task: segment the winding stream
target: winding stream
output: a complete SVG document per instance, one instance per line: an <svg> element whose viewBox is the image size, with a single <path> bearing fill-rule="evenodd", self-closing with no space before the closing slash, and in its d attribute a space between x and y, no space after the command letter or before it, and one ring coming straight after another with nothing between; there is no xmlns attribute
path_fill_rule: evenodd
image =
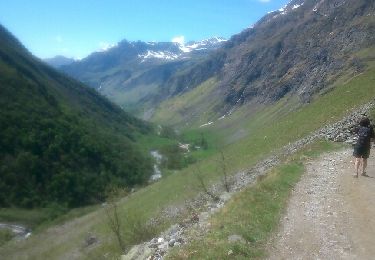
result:
<svg viewBox="0 0 375 260"><path fill-rule="evenodd" d="M24 226L20 225L12 224L0 223L0 229L8 229L12 231L14 235L14 239L15 239L19 240L28 238L31 234L32 234L30 229Z"/></svg>
<svg viewBox="0 0 375 260"><path fill-rule="evenodd" d="M150 152L151 156L155 159L154 170L153 174L151 175L150 180L152 182L157 180L161 178L162 177L162 173L159 167L159 166L161 163L163 156L156 150Z"/></svg>

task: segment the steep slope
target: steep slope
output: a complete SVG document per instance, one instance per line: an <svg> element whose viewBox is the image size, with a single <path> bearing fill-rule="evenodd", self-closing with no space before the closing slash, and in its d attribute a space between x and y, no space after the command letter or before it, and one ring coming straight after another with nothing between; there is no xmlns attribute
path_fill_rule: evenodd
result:
<svg viewBox="0 0 375 260"><path fill-rule="evenodd" d="M229 114L233 109L244 104L248 104L256 107L260 104L272 103L286 96L295 96L300 103L310 102L316 94L323 93L339 78L344 75L350 77L358 74L366 70L366 57L358 58L355 53L375 45L375 2L363 0L356 1L310 0L294 0L282 9L270 13L265 16L253 26L234 36L212 55L200 63L188 68L182 73L173 75L163 87L165 93L171 97L190 91L209 79L216 78L215 89L207 94L215 96L217 104L214 111L208 111L213 115L210 121ZM195 102L192 106L184 106L185 110L193 109L198 110ZM156 114L155 119L163 117L163 111ZM183 113L180 109L171 113ZM204 109L197 112L203 115Z"/></svg>
<svg viewBox="0 0 375 260"><path fill-rule="evenodd" d="M109 184L130 186L144 182L151 173L151 163L138 150L135 143L136 136L150 132L149 126L125 113L118 107L99 95L93 90L57 72L35 58L4 28L0 26L0 162L0 206L21 206L25 207L42 206L54 202L70 206L82 205L103 199L105 189Z"/></svg>
<svg viewBox="0 0 375 260"><path fill-rule="evenodd" d="M146 108L151 108L160 101L164 99L163 94L160 94L160 87L173 75L187 67L191 66L191 62L199 60L207 55L213 50L217 49L226 40L216 37L198 42L191 42L184 44L169 42L134 42L122 41L107 51L93 53L86 58L69 65L60 67L62 71L98 90L105 95L127 110L133 110L141 111Z"/></svg>

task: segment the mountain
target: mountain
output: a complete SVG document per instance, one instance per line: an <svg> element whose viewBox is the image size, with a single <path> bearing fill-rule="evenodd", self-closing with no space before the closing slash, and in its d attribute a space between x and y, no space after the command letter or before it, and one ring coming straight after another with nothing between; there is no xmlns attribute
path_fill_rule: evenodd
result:
<svg viewBox="0 0 375 260"><path fill-rule="evenodd" d="M199 114L208 113L212 115L209 121L228 115L237 107L246 104L254 108L261 104L273 103L285 97L294 97L302 104L310 102L315 96L329 91L336 81L344 76L349 78L358 75L366 69L366 58L359 58L357 54L369 48L373 48L375 43L375 2L363 0L293 0L283 8L267 14L253 26L232 37L220 48L214 52L210 56L186 69L181 73L172 75L162 87L165 96L171 98L193 90L205 83L210 82L210 87L203 91L206 95L198 97L201 101L199 105L196 99L174 109L170 102L165 105L162 113L167 112L167 106L170 114ZM164 117L160 114L155 116L155 121ZM171 123L170 116L163 121Z"/></svg>
<svg viewBox="0 0 375 260"><path fill-rule="evenodd" d="M45 206L52 203L72 207L84 205L102 200L108 185L126 187L144 183L149 177L152 171L151 162L140 150L136 141L138 136L147 135L151 130L149 125L127 114L120 108L101 96L94 90L70 78L63 75L30 54L25 47L4 28L0 26L0 163L0 207L16 206L27 207Z"/></svg>
<svg viewBox="0 0 375 260"><path fill-rule="evenodd" d="M191 63L204 57L224 43L225 39L217 37L206 40L184 44L172 42L136 42L122 41L115 46L105 51L96 52L81 60L59 68L64 72L96 89L127 110L141 110L145 107L153 107L153 105L163 98L159 96L161 86L173 75L191 65Z"/></svg>
<svg viewBox="0 0 375 260"><path fill-rule="evenodd" d="M56 57L44 59L44 63L45 62L55 68L58 68L65 65L68 65L74 62L76 60L72 58L67 58L67 57L60 55L54 56Z"/></svg>

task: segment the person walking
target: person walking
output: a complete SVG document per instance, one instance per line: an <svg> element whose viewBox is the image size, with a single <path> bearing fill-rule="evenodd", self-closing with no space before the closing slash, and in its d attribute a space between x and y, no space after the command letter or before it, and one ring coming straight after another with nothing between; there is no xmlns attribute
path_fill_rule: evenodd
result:
<svg viewBox="0 0 375 260"><path fill-rule="evenodd" d="M370 121L368 117L364 117L360 120L359 125L359 127L357 132L358 136L357 142L354 147L353 155L355 158L355 166L356 174L354 174L354 177L358 178L360 168L361 166L361 175L364 176L368 176L366 172L367 162L368 157L369 159L371 144L371 139L375 137L374 130L372 126L370 125Z"/></svg>

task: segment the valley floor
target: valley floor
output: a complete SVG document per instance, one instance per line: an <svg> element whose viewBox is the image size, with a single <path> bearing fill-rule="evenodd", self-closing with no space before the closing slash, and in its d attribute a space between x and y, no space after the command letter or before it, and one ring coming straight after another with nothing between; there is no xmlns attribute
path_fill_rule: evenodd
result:
<svg viewBox="0 0 375 260"><path fill-rule="evenodd" d="M374 149L373 154L369 159L369 163L367 171L369 177L353 178L354 168L350 148L343 151L323 154L318 160L307 162L306 171L301 180L293 189L285 214L282 218L279 231L270 242L268 247L269 253L269 259L373 259L375 252L375 205L373 201L375 197L375 162Z"/></svg>

